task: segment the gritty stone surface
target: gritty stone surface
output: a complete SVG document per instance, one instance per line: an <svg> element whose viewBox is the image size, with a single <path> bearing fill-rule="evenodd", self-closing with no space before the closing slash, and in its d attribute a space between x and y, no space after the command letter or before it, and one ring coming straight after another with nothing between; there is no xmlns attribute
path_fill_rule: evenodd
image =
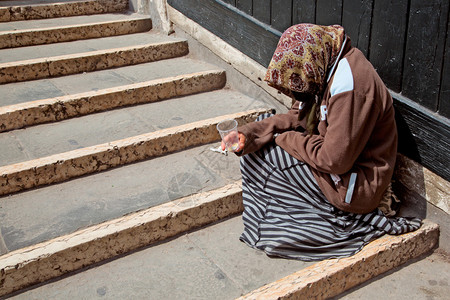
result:
<svg viewBox="0 0 450 300"><path fill-rule="evenodd" d="M3 95L2 102L3 106L8 106L41 100L46 100L64 96L81 94L89 92L98 92L102 90L118 88L124 86L157 80L172 77L197 73L208 73L204 71L220 70L224 70L224 68L195 59L184 56L160 61L145 63L117 68L98 71L37 80L25 82L19 82L4 84L0 85L0 94ZM262 99L260 97L249 95L256 99ZM77 81L76 85L72 84Z"/></svg>
<svg viewBox="0 0 450 300"><path fill-rule="evenodd" d="M241 188L239 182L211 192L201 193L168 203L95 226L53 240L15 251L9 253L0 257L0 296L39 282L54 278L83 267L136 249L157 241L163 240L185 231L194 229L242 211Z"/></svg>
<svg viewBox="0 0 450 300"><path fill-rule="evenodd" d="M268 282L274 281L312 264L299 261L271 258L258 251L248 247L238 239L243 229L241 216L237 216L198 230L187 233L170 240L153 246L65 278L25 292L10 298L15 300L24 299L92 299L102 295L108 299L234 299L247 292Z"/></svg>
<svg viewBox="0 0 450 300"><path fill-rule="evenodd" d="M447 299L450 293L450 254L438 249L431 253L412 260L397 268L374 278L361 285L349 290L342 294L338 295L335 299L346 300L367 299L367 300L390 299L402 299L419 300L426 299L430 300Z"/></svg>
<svg viewBox="0 0 450 300"><path fill-rule="evenodd" d="M126 10L128 6L128 0L75 0L71 1L63 0L59 0L59 5L52 4L53 1L45 1L41 0L38 4L30 4L30 2L22 1L2 1L2 5L9 7L2 8L7 12L4 15L0 14L0 21L13 21L37 19L63 17L80 15L93 14L112 12L120 12Z"/></svg>
<svg viewBox="0 0 450 300"><path fill-rule="evenodd" d="M184 197L216 189L233 182L240 180L241 176L239 170L239 158L233 154L227 156L211 151L211 147L217 148L219 143L208 144L156 158L76 179L56 185L51 185L37 189L1 198L0 209L0 228L5 244L6 252L13 251L65 235L72 233L78 230L132 213Z"/></svg>
<svg viewBox="0 0 450 300"><path fill-rule="evenodd" d="M133 46L138 46L162 44L170 42L185 42L186 40L163 35L153 31L148 32L106 37L86 40L57 43L15 48L5 49L0 49L0 63L12 63L24 61L29 61L50 59L52 57L57 57L71 55L80 55L88 54L94 51L98 51L103 50L107 52L112 49L127 49Z"/></svg>
<svg viewBox="0 0 450 300"><path fill-rule="evenodd" d="M0 22L8 22L11 18L10 13L10 9L7 7L0 7Z"/></svg>
<svg viewBox="0 0 450 300"><path fill-rule="evenodd" d="M191 74L134 84L98 91L89 92L75 95L71 95L20 104L4 107L0 107L0 132L24 127L52 121L57 121L69 118L107 110L124 106L146 103L203 92L207 92L213 90L221 88L225 85L226 78L224 71L211 71Z"/></svg>
<svg viewBox="0 0 450 300"><path fill-rule="evenodd" d="M268 109L258 109L249 111L222 116L192 123L185 125L177 126L121 140L84 148L12 165L0 167L0 196L15 192L43 185L60 182L71 178L96 172L161 155L191 147L216 141L220 139L217 132L216 125L220 120L234 118L241 124L253 121L260 114L268 111Z"/></svg>
<svg viewBox="0 0 450 300"><path fill-rule="evenodd" d="M421 228L417 231L398 236L385 236L378 239L365 246L362 251L349 258L325 260L254 291L239 299L326 299L339 294L374 277L400 265L433 249L439 240L439 226L426 220Z"/></svg>
<svg viewBox="0 0 450 300"><path fill-rule="evenodd" d="M0 71L3 75L0 78L0 83L16 82L21 81L52 77L98 70L165 59L182 56L188 54L188 44L184 41L170 41L157 44L142 45L132 46L121 48L94 51L86 53L60 56L49 58L34 59L26 61L4 63L0 65Z"/></svg>
<svg viewBox="0 0 450 300"><path fill-rule="evenodd" d="M121 35L149 31L152 27L151 19L141 16L136 16L123 20L85 24L81 24L44 28L41 27L23 30L16 30L0 32L0 49L53 43L103 37Z"/></svg>

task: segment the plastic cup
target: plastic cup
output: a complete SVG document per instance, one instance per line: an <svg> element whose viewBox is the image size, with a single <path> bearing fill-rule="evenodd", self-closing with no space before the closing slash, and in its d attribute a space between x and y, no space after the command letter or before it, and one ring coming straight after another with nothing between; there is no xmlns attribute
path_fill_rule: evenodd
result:
<svg viewBox="0 0 450 300"><path fill-rule="evenodd" d="M238 124L236 120L232 119L228 119L222 121L217 124L217 129L220 134L221 137L226 146L226 150L229 151L233 152L238 149L239 145L239 138L237 128Z"/></svg>

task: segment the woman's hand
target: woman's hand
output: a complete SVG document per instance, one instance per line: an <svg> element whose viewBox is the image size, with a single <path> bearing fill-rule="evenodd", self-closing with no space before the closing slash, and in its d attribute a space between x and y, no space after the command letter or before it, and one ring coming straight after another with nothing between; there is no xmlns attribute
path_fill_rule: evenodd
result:
<svg viewBox="0 0 450 300"><path fill-rule="evenodd" d="M246 138L245 139L245 135L239 132L238 133L238 147L232 152L237 152L241 151L244 147ZM224 150L226 149L226 143L232 140L232 138L234 138L236 133L235 132L231 132L231 133L224 137L221 143L221 149Z"/></svg>

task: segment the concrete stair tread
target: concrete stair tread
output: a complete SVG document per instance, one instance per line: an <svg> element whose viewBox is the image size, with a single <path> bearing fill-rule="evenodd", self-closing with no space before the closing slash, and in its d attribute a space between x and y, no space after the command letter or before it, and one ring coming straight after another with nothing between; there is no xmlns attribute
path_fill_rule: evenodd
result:
<svg viewBox="0 0 450 300"><path fill-rule="evenodd" d="M79 2L94 1L99 1L97 0L1 0L0 3L0 7L7 6L5 7L13 6L34 5L50 4L59 3Z"/></svg>
<svg viewBox="0 0 450 300"><path fill-rule="evenodd" d="M240 215L198 231L187 234L111 262L84 272L80 275L76 275L17 296L17 299L28 297L49 298L93 298L102 293L106 296L114 298L159 299L234 299L269 282L274 281L306 267L312 264L298 261L271 259L262 253L248 247L239 241L239 236L242 231L242 223ZM119 272L123 272L118 281ZM91 281L86 278L96 278ZM57 295L58 288L61 293Z"/></svg>
<svg viewBox="0 0 450 300"><path fill-rule="evenodd" d="M186 40L148 32L134 34L53 44L6 49L0 50L0 57L4 58L0 66L0 83L18 82L81 73L139 64L187 55L189 51Z"/></svg>
<svg viewBox="0 0 450 300"><path fill-rule="evenodd" d="M234 181L240 180L239 163L238 157L234 155L227 156L210 151L210 147L218 147L219 143L213 143L110 170L104 172L31 191L21 193L1 198L0 216L2 220L1 233L6 248L11 251L36 244L41 242L74 232L79 229L97 224L176 199L219 188Z"/></svg>
<svg viewBox="0 0 450 300"><path fill-rule="evenodd" d="M40 31L56 28L73 27L87 24L106 23L135 20L150 20L148 16L135 13L103 13L105 14L89 15L66 17L46 19L17 21L0 23L0 36L9 33L14 33L24 31L34 31L36 34Z"/></svg>
<svg viewBox="0 0 450 300"><path fill-rule="evenodd" d="M4 166L32 159L40 158L60 153L123 139L145 133L185 124L244 110L249 107L260 108L266 106L253 99L231 90L220 90L212 92L193 95L166 101L158 102L99 113L48 124L44 124L22 130L0 133L0 165ZM208 107L208 109L197 109L200 107Z"/></svg>
<svg viewBox="0 0 450 300"><path fill-rule="evenodd" d="M259 114L267 112L271 109L259 108L212 118L146 133L140 135L61 153L37 159L0 167L0 195L6 195L32 188L65 181L70 179L132 163L156 157L208 143L220 140L216 127L219 122L225 119L236 119L240 125L254 121Z"/></svg>
<svg viewBox="0 0 450 300"><path fill-rule="evenodd" d="M26 61L48 59L52 57L56 57L70 55L77 57L77 55L84 54L95 51L131 47L135 46L179 41L185 41L182 39L152 32L146 33L139 33L122 36L117 36L68 42L44 45L32 46L10 49L0 49L0 68L5 64L12 65Z"/></svg>
<svg viewBox="0 0 450 300"><path fill-rule="evenodd" d="M24 20L21 20L15 11L21 9L11 8L11 11L4 9L0 9L0 14L14 14L13 18L18 17L19 21L0 22L0 48L10 48L64 42L70 41L136 33L149 31L152 27L152 22L149 16L140 15L136 13L105 13L95 15L61 16L58 18L38 18L35 20L28 20L28 13L33 14L33 7L23 7L22 12ZM80 7L68 9L64 10L60 4L47 7L41 8L43 14L48 14L55 9L62 9L62 15L66 14L71 10L75 11L80 10ZM81 5L86 5L86 3L78 3Z"/></svg>
<svg viewBox="0 0 450 300"><path fill-rule="evenodd" d="M103 0L49 0L1 0L0 3L0 7L19 6L39 6L49 4L63 4L67 3L88 2L100 2Z"/></svg>
<svg viewBox="0 0 450 300"><path fill-rule="evenodd" d="M171 77L198 72L217 70L217 67L208 63L184 57L180 57L172 59L122 67L118 68L64 76L60 77L21 82L8 83L0 85L0 94L4 96L0 100L0 107L56 97L102 90L142 82Z"/></svg>
<svg viewBox="0 0 450 300"><path fill-rule="evenodd" d="M27 20L47 18L52 18L70 16L92 14L99 14L109 12L116 12L125 11L129 5L127 0L112 1L98 0L40 0L36 1L32 0L20 0L18 1L0 1L0 22L6 22L22 20Z"/></svg>

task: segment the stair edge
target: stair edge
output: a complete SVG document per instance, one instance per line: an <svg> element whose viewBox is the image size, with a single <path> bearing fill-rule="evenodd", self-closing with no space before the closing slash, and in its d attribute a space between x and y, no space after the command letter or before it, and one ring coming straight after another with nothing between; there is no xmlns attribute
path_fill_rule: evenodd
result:
<svg viewBox="0 0 450 300"><path fill-rule="evenodd" d="M49 280L98 262L147 246L151 244L197 228L242 212L243 208L240 182L235 182L218 189L186 197L176 200L91 227L29 247L8 253L0 257L0 296L5 295L32 285Z"/></svg>
<svg viewBox="0 0 450 300"><path fill-rule="evenodd" d="M74 16L81 15L86 15L106 13L121 12L128 10L128 1L119 1L118 5L112 5L106 1L97 1L87 0L85 1L76 1L65 3L59 3L59 5L47 4L38 4L20 5L4 7L5 13L0 19L0 22L6 22L26 20L31 20L53 18ZM27 15L20 13L23 11L28 11Z"/></svg>
<svg viewBox="0 0 450 300"><path fill-rule="evenodd" d="M46 157L0 167L0 196L41 186L65 181L77 177L102 171L123 165L152 158L188 148L221 140L216 128L217 123L222 120L233 118L240 124L251 122L260 114L272 110L268 108L261 108L212 118L165 129L111 142L61 153Z"/></svg>
<svg viewBox="0 0 450 300"><path fill-rule="evenodd" d="M368 244L358 253L348 258L332 259L319 262L305 269L287 276L275 282L270 283L243 296L238 300L251 299L284 299L288 298L303 299L326 299L340 294L351 288L394 268L433 249L437 245L439 238L439 225L428 220L424 220L422 227L416 231L397 236L386 235Z"/></svg>
<svg viewBox="0 0 450 300"><path fill-rule="evenodd" d="M209 70L204 71L163 78L106 89L39 100L0 107L0 132L12 130L54 121L58 121L125 106L148 103L201 92L205 92L219 89L224 87L226 82L226 75L224 70ZM102 101L106 98L107 97L109 101Z"/></svg>

